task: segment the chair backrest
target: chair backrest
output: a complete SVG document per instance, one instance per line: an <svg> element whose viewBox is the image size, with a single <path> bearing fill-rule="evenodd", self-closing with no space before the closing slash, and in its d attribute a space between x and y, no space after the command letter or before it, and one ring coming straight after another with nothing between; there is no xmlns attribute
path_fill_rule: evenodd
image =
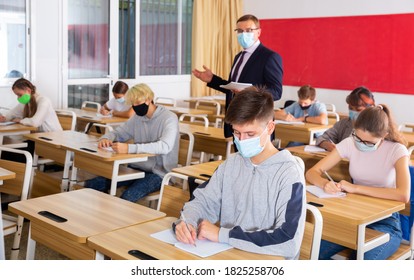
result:
<svg viewBox="0 0 414 280"><path fill-rule="evenodd" d="M0 187L0 193L3 193L11 195L19 196L22 200L26 200L28 196L31 177L33 160L32 156L29 152L0 146L0 152L5 151L12 153L16 153L21 154L26 157L26 162L24 163L0 159L0 167L4 168L17 174L14 179L4 180L2 185Z"/></svg>
<svg viewBox="0 0 414 280"><path fill-rule="evenodd" d="M101 104L97 103L99 102L88 101L84 101L83 103L82 101L81 109L90 111L99 112L101 108Z"/></svg>
<svg viewBox="0 0 414 280"><path fill-rule="evenodd" d="M91 135L101 136L109 132L113 131L113 127L109 126L111 125L106 125L98 123L88 123L86 127L85 128L85 133Z"/></svg>
<svg viewBox="0 0 414 280"><path fill-rule="evenodd" d="M73 111L65 110L60 110L60 109L55 111L58 117L60 123L64 131L65 130L73 130L73 132L76 128L76 115Z"/></svg>
<svg viewBox="0 0 414 280"><path fill-rule="evenodd" d="M172 172L170 172L165 175L161 184L160 195L158 200L157 209L159 211L166 213L166 216L179 217L182 209L185 202L189 201L190 197L190 194L188 190L184 190L181 188L170 185L171 178L177 179L188 180L188 176Z"/></svg>
<svg viewBox="0 0 414 280"><path fill-rule="evenodd" d="M322 236L323 220L322 216L319 210L314 206L307 204L306 221L304 234L300 250L300 260L318 260L320 245Z"/></svg>
<svg viewBox="0 0 414 280"><path fill-rule="evenodd" d="M160 104L160 105L176 107L176 99L167 97L156 97L154 101L155 104Z"/></svg>
<svg viewBox="0 0 414 280"><path fill-rule="evenodd" d="M184 123L188 123L204 125L206 127L210 126L209 125L209 121L207 117L203 115L184 114L181 114L179 118L179 121Z"/></svg>
<svg viewBox="0 0 414 280"><path fill-rule="evenodd" d="M338 113L334 112L328 111L328 123L330 124L334 124L340 120L340 117Z"/></svg>
<svg viewBox="0 0 414 280"><path fill-rule="evenodd" d="M220 115L221 110L221 106L219 102L218 101L210 100L197 100L195 104L195 109L205 110L209 110L210 111L212 115Z"/></svg>
<svg viewBox="0 0 414 280"><path fill-rule="evenodd" d="M325 103L326 108L328 112L336 112L336 106L334 104L330 103Z"/></svg>
<svg viewBox="0 0 414 280"><path fill-rule="evenodd" d="M180 131L179 155L178 162L181 166L187 166L191 164L192 157L194 144L194 137L192 133L190 132Z"/></svg>
<svg viewBox="0 0 414 280"><path fill-rule="evenodd" d="M284 108L288 107L295 102L295 100L286 100L284 104L284 105L283 109Z"/></svg>

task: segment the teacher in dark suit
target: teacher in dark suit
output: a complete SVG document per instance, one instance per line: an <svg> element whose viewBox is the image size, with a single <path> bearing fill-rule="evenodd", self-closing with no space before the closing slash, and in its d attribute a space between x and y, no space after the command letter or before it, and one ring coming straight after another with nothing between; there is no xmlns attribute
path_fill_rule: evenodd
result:
<svg viewBox="0 0 414 280"><path fill-rule="evenodd" d="M230 82L250 83L255 86L264 87L271 93L275 101L280 99L282 94L282 81L283 73L282 60L280 55L262 45L259 39L261 32L259 20L253 15L245 15L237 20L237 27L235 30L239 44L240 44L244 50L235 56L230 74L228 80L223 79L213 74L211 70L203 65L204 71L200 71L194 68L193 72L194 76L207 83L207 86L222 92L226 94L226 109L227 109L233 97L237 92L221 88L220 85L224 85ZM224 133L226 137L232 137L232 129L230 125L224 124Z"/></svg>

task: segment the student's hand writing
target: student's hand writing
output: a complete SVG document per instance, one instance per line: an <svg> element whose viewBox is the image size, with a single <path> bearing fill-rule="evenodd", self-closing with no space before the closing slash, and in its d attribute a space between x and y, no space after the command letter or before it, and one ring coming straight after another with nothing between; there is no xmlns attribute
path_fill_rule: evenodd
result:
<svg viewBox="0 0 414 280"><path fill-rule="evenodd" d="M124 143L114 142L116 143L112 143L112 149L117 153L128 153L128 144Z"/></svg>
<svg viewBox="0 0 414 280"><path fill-rule="evenodd" d="M98 148L107 148L112 146L113 144L113 142L111 140L107 139L101 139L98 143Z"/></svg>
<svg viewBox="0 0 414 280"><path fill-rule="evenodd" d="M341 187L339 183L336 183L331 181L327 181L327 182L323 187L324 192L332 194L336 193L341 191Z"/></svg>
<svg viewBox="0 0 414 280"><path fill-rule="evenodd" d="M111 111L107 110L102 106L100 110L100 113L103 115L108 115L110 112Z"/></svg>
<svg viewBox="0 0 414 280"><path fill-rule="evenodd" d="M219 227L218 227L214 224L213 224L206 220L204 220L199 224L198 229L198 239L202 240L207 239L214 242L218 242L219 240Z"/></svg>
<svg viewBox="0 0 414 280"><path fill-rule="evenodd" d="M350 193L354 193L356 190L356 186L353 184L347 181L343 180L342 179L339 183L342 191L344 191Z"/></svg>
<svg viewBox="0 0 414 280"><path fill-rule="evenodd" d="M212 78L213 78L213 74L211 70L204 65L203 66L203 67L205 71L200 71L196 69L195 68L192 72L195 77L207 83L211 82Z"/></svg>
<svg viewBox="0 0 414 280"><path fill-rule="evenodd" d="M195 244L195 240L197 239L197 230L191 225L189 223L186 225L184 221L181 221L180 223L176 225L175 231L177 240L184 243L191 244ZM187 230L190 229L190 231Z"/></svg>
<svg viewBox="0 0 414 280"><path fill-rule="evenodd" d="M6 121L6 117L4 116L0 116L0 122L5 122Z"/></svg>
<svg viewBox="0 0 414 280"><path fill-rule="evenodd" d="M296 120L296 119L293 115L289 114L287 114L285 118L285 121L291 121L291 122Z"/></svg>
<svg viewBox="0 0 414 280"><path fill-rule="evenodd" d="M17 123L20 123L21 119L22 118L15 118L10 121Z"/></svg>

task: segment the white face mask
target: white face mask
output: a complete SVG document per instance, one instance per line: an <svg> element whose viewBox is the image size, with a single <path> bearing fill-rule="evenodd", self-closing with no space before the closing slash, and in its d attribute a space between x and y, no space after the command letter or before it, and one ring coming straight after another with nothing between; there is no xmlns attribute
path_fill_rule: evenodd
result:
<svg viewBox="0 0 414 280"><path fill-rule="evenodd" d="M116 101L121 104L123 104L125 102L125 98L123 97L119 98L117 98Z"/></svg>
<svg viewBox="0 0 414 280"><path fill-rule="evenodd" d="M262 136L267 130L267 125L264 130L260 135L256 137L243 140L239 140L234 134L234 142L238 150L243 157L248 158L254 157L262 152L264 148L264 144L262 147L260 144L260 139ZM265 138L268 140L269 137Z"/></svg>

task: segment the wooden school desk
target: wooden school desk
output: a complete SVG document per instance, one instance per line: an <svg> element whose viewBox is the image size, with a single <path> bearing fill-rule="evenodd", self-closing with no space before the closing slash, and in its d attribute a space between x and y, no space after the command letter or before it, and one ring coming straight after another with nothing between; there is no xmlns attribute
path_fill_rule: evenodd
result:
<svg viewBox="0 0 414 280"><path fill-rule="evenodd" d="M0 207L0 260L4 260L5 258L4 238L3 227L2 211L2 208ZM12 179L16 178L15 177L15 173L0 167L0 185L4 184L3 183L3 180ZM0 204L1 206L1 194L0 196Z"/></svg>
<svg viewBox="0 0 414 280"><path fill-rule="evenodd" d="M61 191L67 191L69 184L69 171L72 164L73 152L66 148L70 146L74 143L87 143L85 142L97 143L98 137L75 131L65 130L67 131L36 133L24 135L25 139L31 140L35 142L35 154L44 158L52 160L64 166L63 174L62 176Z"/></svg>
<svg viewBox="0 0 414 280"><path fill-rule="evenodd" d="M26 143L18 143L8 144L4 145L4 137L27 134L37 130L37 128L36 127L21 125L23 124L19 124L15 123L17 124L7 125L0 125L0 145L2 145L13 148L24 147L28 146L27 145Z"/></svg>
<svg viewBox="0 0 414 280"><path fill-rule="evenodd" d="M103 116L98 116L98 113L93 111L85 110L74 108L68 108L64 110L68 110L71 111L75 113L77 117L77 130L83 131L85 127L88 123L97 123L107 125L116 126L121 124L127 121L129 119L127 118L118 117L112 116L113 117Z"/></svg>
<svg viewBox="0 0 414 280"><path fill-rule="evenodd" d="M80 143L76 142L72 142L64 148L74 153L74 159L70 182L71 186L76 183L77 173L77 169L81 169L98 176L102 176L111 180L110 194L115 196L117 188L117 183L123 181L135 179L144 178L145 174L144 172L138 170L123 166L123 164L137 163L148 160L148 157L155 155L150 154L120 154L102 149L98 149L98 145L97 142L86 142Z"/></svg>
<svg viewBox="0 0 414 280"><path fill-rule="evenodd" d="M89 247L97 251L96 258L102 260L104 255L113 259L122 260L138 260L127 252L133 250L137 250L153 258L163 260L252 260L279 260L285 258L278 256L265 255L252 253L233 248L219 253L206 258L202 258L177 248L174 245L163 242L150 236L152 234L167 229L171 228L172 223L178 219L170 216L165 218L156 220L132 226L98 235L91 236L87 242Z"/></svg>
<svg viewBox="0 0 414 280"><path fill-rule="evenodd" d="M211 177L214 172L223 161L221 160L219 161L213 161L200 164L191 165L182 167L173 168L172 171L178 173L188 176L194 177L198 179L207 180Z"/></svg>
<svg viewBox="0 0 414 280"><path fill-rule="evenodd" d="M408 147L413 146L414 146L414 133L410 132L402 132L402 134L408 143Z"/></svg>
<svg viewBox="0 0 414 280"><path fill-rule="evenodd" d="M206 127L194 124L184 123L179 123L179 127L180 131L190 132L194 135L195 141L194 146L194 150L209 153L215 155L220 155L224 157L228 157L230 155L233 138L228 136L228 138L224 137L224 133L222 128L210 127Z"/></svg>
<svg viewBox="0 0 414 280"><path fill-rule="evenodd" d="M183 114L187 114L198 115L206 116L211 113L210 112L209 110L205 110L190 108L183 107L179 107L163 106L170 111L175 113L178 117Z"/></svg>
<svg viewBox="0 0 414 280"><path fill-rule="evenodd" d="M34 259L36 242L41 243L54 250L72 259L95 259L95 254L94 250L88 247L86 243L88 237L160 218L166 215L164 213L91 189L83 189L74 191L62 193L16 202L9 204L10 211L24 217L30 221L30 226L27 253L26 259ZM55 215L59 216L61 220L56 221L38 213L42 211L47 211Z"/></svg>
<svg viewBox="0 0 414 280"><path fill-rule="evenodd" d="M307 171L328 154L330 152L324 151L326 152L308 152L304 150L306 146L298 146L294 147L285 148L288 150L294 155L302 158L305 164L305 172ZM328 171L329 175L336 181L345 180L351 182L351 178L349 174L349 161L346 159L342 159L339 163L335 165L332 169Z"/></svg>
<svg viewBox="0 0 414 280"><path fill-rule="evenodd" d="M357 251L357 259L363 259L365 252L382 244L389 241L389 235L381 233L377 231L366 228L366 226L380 220L389 217L392 213L397 212L405 208L405 204L401 202L348 193L346 197L336 198L318 198L307 191L307 202L315 202L324 206L318 207L323 217L323 227L322 238L331 242L342 245Z"/></svg>
<svg viewBox="0 0 414 280"><path fill-rule="evenodd" d="M326 125L307 123L301 124L287 124L277 123L275 126L275 139L281 139L281 144L283 148L290 142L301 142L307 144L313 144L315 141L314 137L315 133L322 133L334 125L330 124Z"/></svg>

